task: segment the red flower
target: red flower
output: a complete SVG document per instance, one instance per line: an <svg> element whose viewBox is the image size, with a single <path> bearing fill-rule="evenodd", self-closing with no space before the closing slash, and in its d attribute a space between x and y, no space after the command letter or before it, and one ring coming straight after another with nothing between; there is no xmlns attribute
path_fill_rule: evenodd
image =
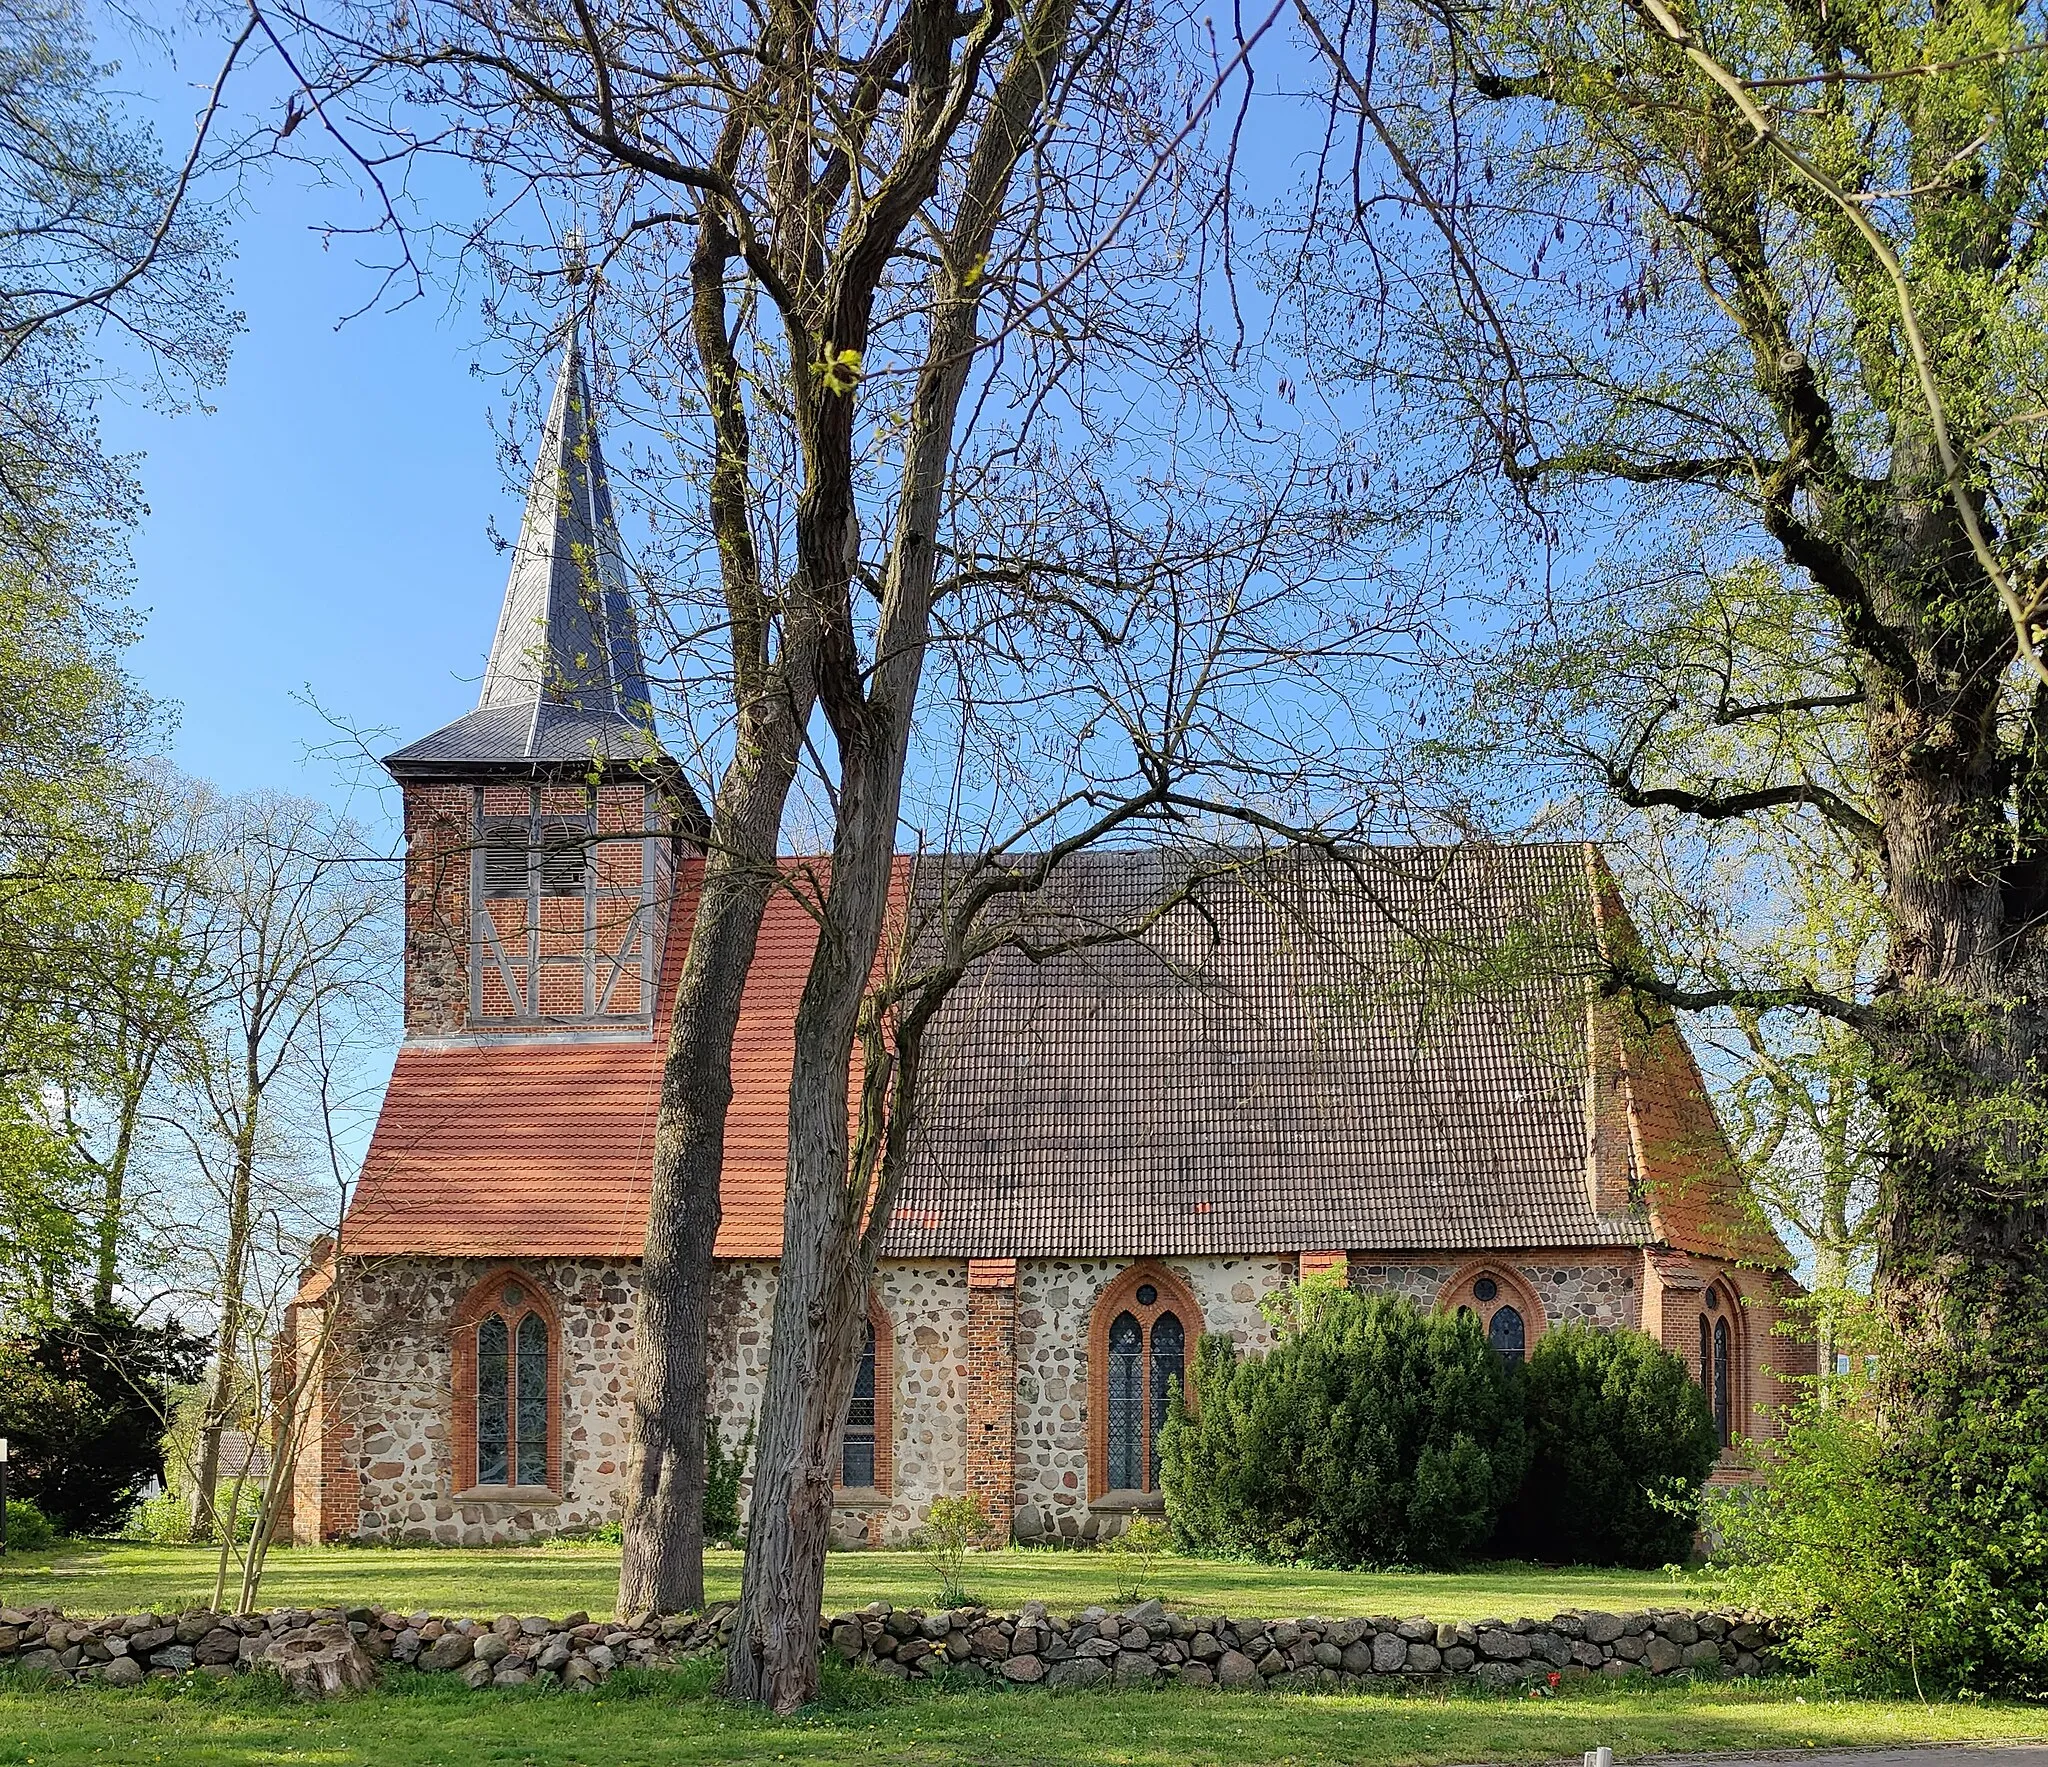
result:
<svg viewBox="0 0 2048 1767"><path fill-rule="evenodd" d="M1561 1683L1561 1674L1554 1671L1548 1675L1548 1683L1553 1688L1558 1687Z"/></svg>

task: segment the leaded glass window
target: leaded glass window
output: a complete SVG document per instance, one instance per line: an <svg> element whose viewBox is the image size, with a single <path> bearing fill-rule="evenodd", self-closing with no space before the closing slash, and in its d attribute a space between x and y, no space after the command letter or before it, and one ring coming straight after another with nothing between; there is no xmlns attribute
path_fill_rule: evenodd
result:
<svg viewBox="0 0 2048 1767"><path fill-rule="evenodd" d="M497 1309L477 1324L475 1413L476 1483L480 1486L545 1486L549 1483L551 1334L545 1318L533 1311L519 1312L526 1302L525 1292L508 1283Z"/></svg>
<svg viewBox="0 0 2048 1767"><path fill-rule="evenodd" d="M1143 1332L1136 1316L1126 1311L1115 1318L1108 1334L1107 1406L1108 1482L1112 1489L1140 1489L1141 1485L1142 1446Z"/></svg>
<svg viewBox="0 0 2048 1767"><path fill-rule="evenodd" d="M543 1486L547 1483L548 1371L547 1327L538 1315L530 1313L520 1323L517 1335L517 1484L524 1486Z"/></svg>
<svg viewBox="0 0 2048 1767"><path fill-rule="evenodd" d="M1166 1311L1153 1320L1150 1332L1150 1417L1147 1489L1157 1489L1160 1463L1160 1441L1167 1414L1170 1389L1173 1383L1183 1378L1185 1359L1185 1332L1177 1315Z"/></svg>
<svg viewBox="0 0 2048 1767"><path fill-rule="evenodd" d="M857 1370L842 1439L841 1486L856 1488L872 1487L875 1483L877 1410L876 1401L877 1365L877 1340L872 1319L867 1324L864 1344Z"/></svg>
<svg viewBox="0 0 2048 1767"><path fill-rule="evenodd" d="M505 1321L494 1313L479 1325L477 1335L477 1484L500 1485L507 1484L510 1457L509 1364L509 1335Z"/></svg>
<svg viewBox="0 0 2048 1767"><path fill-rule="evenodd" d="M1713 1331L1713 1375L1712 1404L1719 1443L1724 1448L1730 1445L1732 1434L1732 1395L1731 1336L1727 1319L1715 1320Z"/></svg>
<svg viewBox="0 0 2048 1767"><path fill-rule="evenodd" d="M1526 1328L1522 1313L1512 1305L1502 1305L1493 1314L1488 1331L1489 1341L1506 1362L1519 1363L1524 1360L1526 1345Z"/></svg>
<svg viewBox="0 0 2048 1767"><path fill-rule="evenodd" d="M1712 1346L1711 1323L1706 1315L1702 1314L1699 1319L1699 1379L1702 1390L1708 1397L1711 1405L1712 1385Z"/></svg>

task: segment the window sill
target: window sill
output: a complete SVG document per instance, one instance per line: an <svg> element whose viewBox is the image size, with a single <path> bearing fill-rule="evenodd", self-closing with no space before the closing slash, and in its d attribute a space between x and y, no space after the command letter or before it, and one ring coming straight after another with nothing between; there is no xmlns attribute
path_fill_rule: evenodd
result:
<svg viewBox="0 0 2048 1767"><path fill-rule="evenodd" d="M890 1501L889 1495L877 1487L836 1487L834 1493L833 1501L835 1509L860 1509L884 1506Z"/></svg>
<svg viewBox="0 0 2048 1767"><path fill-rule="evenodd" d="M1120 1489L1102 1493L1091 1500L1090 1507L1093 1511L1164 1513L1163 1493L1156 1491L1151 1492L1128 1489Z"/></svg>
<svg viewBox="0 0 2048 1767"><path fill-rule="evenodd" d="M557 1505L563 1500L560 1494L545 1486L477 1486L454 1494L452 1501L523 1507L539 1507Z"/></svg>

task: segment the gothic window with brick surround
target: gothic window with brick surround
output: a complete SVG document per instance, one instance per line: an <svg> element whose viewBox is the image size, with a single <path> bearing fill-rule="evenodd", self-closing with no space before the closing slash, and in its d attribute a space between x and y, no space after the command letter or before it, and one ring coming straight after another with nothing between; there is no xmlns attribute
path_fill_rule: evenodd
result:
<svg viewBox="0 0 2048 1767"><path fill-rule="evenodd" d="M456 1313L453 1337L456 1486L487 1490L494 1488L559 1489L559 1336L555 1311L537 1282L516 1267L493 1271L473 1288Z"/></svg>
<svg viewBox="0 0 2048 1767"><path fill-rule="evenodd" d="M890 1322L877 1297L870 1296L863 1341L842 1433L836 1484L845 1490L872 1490L886 1494L890 1488L893 1369L893 1334Z"/></svg>
<svg viewBox="0 0 2048 1767"><path fill-rule="evenodd" d="M1508 1266L1490 1262L1469 1264L1454 1275L1439 1293L1439 1306L1475 1318L1495 1351L1507 1362L1522 1363L1546 1322L1542 1307L1524 1280Z"/></svg>
<svg viewBox="0 0 2048 1767"><path fill-rule="evenodd" d="M1725 1449L1732 1443L1736 1410L1736 1369L1735 1344L1738 1326L1734 1296L1721 1282L1710 1285L1703 1298L1699 1322L1700 1344L1699 1377L1713 1414L1719 1444Z"/></svg>
<svg viewBox="0 0 2048 1767"><path fill-rule="evenodd" d="M1190 1351L1202 1328L1200 1311L1187 1287L1160 1266L1142 1264L1124 1273L1097 1301L1091 1332L1090 1435L1091 1498L1110 1492L1156 1492L1159 1487L1159 1442L1173 1385L1186 1382Z"/></svg>

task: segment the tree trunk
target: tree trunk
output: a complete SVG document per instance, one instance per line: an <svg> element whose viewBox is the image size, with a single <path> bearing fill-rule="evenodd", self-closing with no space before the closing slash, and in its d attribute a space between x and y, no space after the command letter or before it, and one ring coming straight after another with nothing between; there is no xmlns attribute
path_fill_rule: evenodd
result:
<svg viewBox="0 0 2048 1767"><path fill-rule="evenodd" d="M220 1317L216 1338L214 1377L202 1423L194 1502L194 1532L197 1537L212 1538L218 1529L217 1497L222 1433L234 1407L244 1306L243 1281L249 1235L252 1181L259 1098L254 1091L245 1096L243 1121L237 1136L230 1202L228 1239L224 1251Z"/></svg>
<svg viewBox="0 0 2048 1767"><path fill-rule="evenodd" d="M1939 1433L1967 1410L1988 1420L2048 1385L2048 1187L2043 1178L2048 1122L2039 932L2028 916L2009 924L2006 877L2008 784L1996 761L1990 668L1941 671L1956 659L1937 650L1924 668L1922 682L1964 681L1945 696L1923 686L1916 705L1897 694L1872 743L1876 776L1891 787L1884 826L1892 950L1874 1089L1889 1136L1887 1187L1879 1221L1876 1297L1890 1335L1883 1386L1885 1414L1898 1426ZM1983 649L2001 654L1995 634Z"/></svg>
<svg viewBox="0 0 2048 1767"><path fill-rule="evenodd" d="M865 782L850 768L842 787L840 826L817 951L797 1015L784 1224L767 1378L758 1433L741 1601L728 1658L726 1692L786 1714L815 1698L818 1680L818 1626L834 1484L832 1465L853 1380L870 1269L863 1251L864 1197L849 1182L848 1078L859 1013L880 939L893 863L901 766L876 768Z"/></svg>
<svg viewBox="0 0 2048 1767"><path fill-rule="evenodd" d="M660 1094L639 1308L634 1333L634 1430L626 1480L627 1510L618 1599L619 1613L695 1611L703 1606L703 1507L706 1473L704 1427L708 1406L708 1325L726 1119L731 1097L731 1058L741 1001L774 873L782 807L795 774L802 719L772 697L758 712L719 794L689 950L678 986Z"/></svg>
<svg viewBox="0 0 2048 1767"><path fill-rule="evenodd" d="M96 1235L96 1265L93 1298L94 1309L102 1310L112 1306L117 1283L121 1224L124 1206L125 1172L132 1150L137 1119L140 1113L142 1089L148 1083L146 1073L131 1084L124 1094L116 1141L104 1173Z"/></svg>

